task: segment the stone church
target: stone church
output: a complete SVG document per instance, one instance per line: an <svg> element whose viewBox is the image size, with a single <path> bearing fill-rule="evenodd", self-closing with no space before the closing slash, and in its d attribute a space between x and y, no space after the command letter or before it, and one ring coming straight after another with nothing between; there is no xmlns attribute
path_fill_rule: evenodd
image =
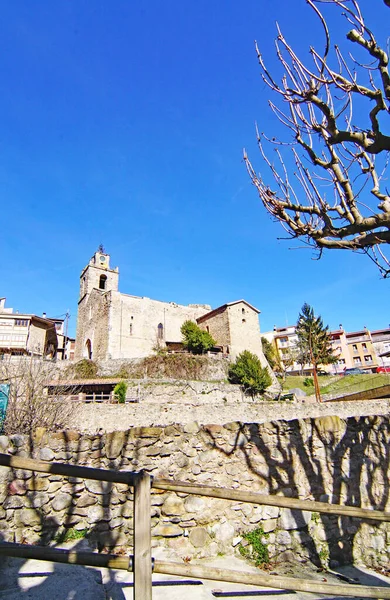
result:
<svg viewBox="0 0 390 600"><path fill-rule="evenodd" d="M118 291L119 269L110 267L110 256L100 247L82 271L80 279L75 359L88 358L93 360L138 358L151 355L156 347L179 348L182 340L180 329L185 320L192 320L212 335L221 351L233 359L244 350L249 350L259 356L263 365L267 365L262 349L258 315L260 311L244 300L227 303L213 310L209 305L200 304L180 305L173 302L164 302L148 298L124 294Z"/></svg>

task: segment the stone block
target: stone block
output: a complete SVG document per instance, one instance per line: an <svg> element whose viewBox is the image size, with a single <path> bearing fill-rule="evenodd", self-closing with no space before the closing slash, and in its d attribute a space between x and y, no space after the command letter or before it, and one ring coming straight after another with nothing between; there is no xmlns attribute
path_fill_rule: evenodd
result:
<svg viewBox="0 0 390 600"><path fill-rule="evenodd" d="M199 432L200 428L199 424L196 422L189 422L191 423L184 424L183 427L183 431L186 433L196 434Z"/></svg>
<svg viewBox="0 0 390 600"><path fill-rule="evenodd" d="M287 546L291 545L291 537L288 531L279 531L276 535L276 543L280 545Z"/></svg>
<svg viewBox="0 0 390 600"><path fill-rule="evenodd" d="M83 508L94 505L97 503L97 498L87 493L84 493L78 498L76 503L78 508Z"/></svg>
<svg viewBox="0 0 390 600"><path fill-rule="evenodd" d="M108 510L103 508L102 506L96 505L89 508L88 509L88 523L92 524L101 521L109 521L110 519L110 515Z"/></svg>
<svg viewBox="0 0 390 600"><path fill-rule="evenodd" d="M26 494L26 485L24 481L22 481L15 479L10 483L8 487L8 491L9 495L22 495Z"/></svg>
<svg viewBox="0 0 390 600"><path fill-rule="evenodd" d="M233 539L235 532L235 530L233 526L227 522L223 523L219 523L215 525L212 529L215 535L215 538L217 541L225 543Z"/></svg>
<svg viewBox="0 0 390 600"><path fill-rule="evenodd" d="M263 530L265 533L269 533L276 530L277 524L277 520L275 519L270 519L262 521L262 526Z"/></svg>
<svg viewBox="0 0 390 600"><path fill-rule="evenodd" d="M37 456L38 460L47 461L51 461L55 458L55 454L54 453L50 448L46 447L40 449Z"/></svg>
<svg viewBox="0 0 390 600"><path fill-rule="evenodd" d="M41 523L41 518L37 511L33 509L29 508L24 508L26 509L21 510L19 516L19 520L23 525L27 526L31 526L36 525Z"/></svg>
<svg viewBox="0 0 390 600"><path fill-rule="evenodd" d="M50 486L50 482L48 478L44 478L37 476L39 477L34 477L28 480L27 485L27 489L30 491L46 491L48 490Z"/></svg>
<svg viewBox="0 0 390 600"><path fill-rule="evenodd" d="M185 513L184 503L182 499L172 494L167 497L164 502L162 506L162 514L168 516L181 515Z"/></svg>
<svg viewBox="0 0 390 600"><path fill-rule="evenodd" d="M7 510L12 509L17 509L21 508L25 506L25 502L24 497L19 496L15 495L16 496L8 496L5 500L3 504L3 508Z"/></svg>
<svg viewBox="0 0 390 600"><path fill-rule="evenodd" d="M118 457L121 453L126 440L125 441L126 431L116 431L106 435L106 440L105 449L106 457L109 459L114 459Z"/></svg>
<svg viewBox="0 0 390 600"><path fill-rule="evenodd" d="M0 435L0 450L3 454L6 451L9 446L10 442L9 438L8 437L4 435Z"/></svg>
<svg viewBox="0 0 390 600"><path fill-rule="evenodd" d="M201 527L196 527L190 530L189 539L192 545L197 548L204 547L210 542L211 538L205 528Z"/></svg>
<svg viewBox="0 0 390 600"><path fill-rule="evenodd" d="M19 448L23 446L27 440L26 436L25 436L18 434L14 434L8 437L11 443L14 447Z"/></svg>
<svg viewBox="0 0 390 600"><path fill-rule="evenodd" d="M280 529L287 530L301 529L307 526L311 519L311 514L313 513L307 511L293 510L282 508L279 520L279 525Z"/></svg>
<svg viewBox="0 0 390 600"><path fill-rule="evenodd" d="M111 493L112 488L113 484L109 482L100 481L94 480L86 480L85 483L85 488L92 494L102 495Z"/></svg>
<svg viewBox="0 0 390 600"><path fill-rule="evenodd" d="M188 496L184 502L185 510L189 513L198 513L203 511L205 507L205 501L203 498L191 495L192 496Z"/></svg>
<svg viewBox="0 0 390 600"><path fill-rule="evenodd" d="M170 538L171 537L175 537L182 536L184 532L182 528L177 525L169 524L158 524L152 531L152 536L166 537Z"/></svg>
<svg viewBox="0 0 390 600"><path fill-rule="evenodd" d="M52 506L53 510L58 511L64 510L69 507L72 503L72 494L61 493L56 496L55 497L52 502Z"/></svg>

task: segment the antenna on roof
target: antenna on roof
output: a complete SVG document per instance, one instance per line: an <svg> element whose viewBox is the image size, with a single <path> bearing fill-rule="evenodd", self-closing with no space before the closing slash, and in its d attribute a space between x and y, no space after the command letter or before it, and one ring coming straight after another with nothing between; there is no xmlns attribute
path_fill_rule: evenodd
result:
<svg viewBox="0 0 390 600"><path fill-rule="evenodd" d="M103 245L104 244L100 243L98 248L98 252L103 253L101 254L105 254L105 250Z"/></svg>

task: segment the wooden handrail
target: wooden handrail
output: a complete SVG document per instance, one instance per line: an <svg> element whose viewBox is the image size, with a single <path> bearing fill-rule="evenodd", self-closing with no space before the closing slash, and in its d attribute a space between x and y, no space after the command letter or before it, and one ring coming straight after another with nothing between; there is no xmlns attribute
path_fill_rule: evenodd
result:
<svg viewBox="0 0 390 600"><path fill-rule="evenodd" d="M157 559L154 564L154 573L158 573L188 577L193 578L255 585L258 586L265 586L278 589L299 591L325 594L331 597L342 596L355 596L359 598L380 598L384 600L390 599L390 587L371 586L338 584L274 575L269 575L261 573L251 573L212 567L205 567L201 565L193 565L161 561Z"/></svg>
<svg viewBox="0 0 390 600"><path fill-rule="evenodd" d="M101 469L76 465L71 465L64 463L39 461L39 460L24 457L12 456L5 454L0 454L0 465L12 468L53 474L71 477L109 482L126 484L132 487L134 486L135 473L128 471L117 471L106 469Z"/></svg>
<svg viewBox="0 0 390 600"><path fill-rule="evenodd" d="M276 506L293 510L299 510L366 519L384 522L390 522L390 513L388 512L350 506L344 506L322 502L272 495L259 494L259 493L212 486L206 486L192 483L180 482L159 478L152 478L151 487L157 489L210 497L262 505ZM81 478L118 483L123 483L133 487L137 472L107 470L55 462L51 463L28 458L0 454L0 465L15 468Z"/></svg>
<svg viewBox="0 0 390 600"><path fill-rule="evenodd" d="M154 573L182 576L191 578L240 583L282 589L324 594L332 596L350 596L390 600L390 587L339 584L266 574L262 573L251 573L219 568L208 567L155 560L153 564ZM104 554L83 552L45 547L32 546L10 543L0 543L0 556L11 556L20 558L44 560L63 563L114 569L132 571L134 563L133 556L120 556L113 554Z"/></svg>
<svg viewBox="0 0 390 600"><path fill-rule="evenodd" d="M289 509L352 517L367 519L385 522L390 522L390 512L381 511L351 506L344 506L311 500L304 500L276 495L266 495L255 492L245 491L219 487L207 486L183 482L178 482L155 478L152 483L152 487L158 489L211 497L262 505L275 506Z"/></svg>

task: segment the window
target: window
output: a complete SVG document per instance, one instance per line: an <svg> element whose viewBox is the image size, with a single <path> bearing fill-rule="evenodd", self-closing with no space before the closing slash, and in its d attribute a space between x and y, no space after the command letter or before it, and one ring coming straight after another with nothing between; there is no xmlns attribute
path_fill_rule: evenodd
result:
<svg viewBox="0 0 390 600"><path fill-rule="evenodd" d="M361 358L359 357L355 357L354 360L354 364L362 365L361 364Z"/></svg>
<svg viewBox="0 0 390 600"><path fill-rule="evenodd" d="M362 348L363 350L367 350L367 344L366 343L362 343Z"/></svg>
<svg viewBox="0 0 390 600"><path fill-rule="evenodd" d="M356 344L353 344L352 349L353 347L353 351L354 353L358 352L358 348Z"/></svg>
<svg viewBox="0 0 390 600"><path fill-rule="evenodd" d="M372 356L370 355L365 355L364 357L364 361L367 363L372 362Z"/></svg>
<svg viewBox="0 0 390 600"><path fill-rule="evenodd" d="M246 319L242 319L242 323L246 323Z"/></svg>
<svg viewBox="0 0 390 600"><path fill-rule="evenodd" d="M16 327L17 326L26 327L28 326L28 320L20 319L16 319L14 323Z"/></svg>
<svg viewBox="0 0 390 600"><path fill-rule="evenodd" d="M133 323L130 323L129 328L129 334L132 335L133 333Z"/></svg>
<svg viewBox="0 0 390 600"><path fill-rule="evenodd" d="M245 314L245 308L242 308L242 314Z"/></svg>
<svg viewBox="0 0 390 600"><path fill-rule="evenodd" d="M164 328L162 323L159 323L157 329L157 336L158 340L163 340L164 336Z"/></svg>
<svg viewBox="0 0 390 600"><path fill-rule="evenodd" d="M101 275L99 279L99 289L101 290L105 290L106 288L107 276L105 275Z"/></svg>
<svg viewBox="0 0 390 600"><path fill-rule="evenodd" d="M338 360L337 363L337 364L342 365L346 364L345 363L345 359L342 358Z"/></svg>

